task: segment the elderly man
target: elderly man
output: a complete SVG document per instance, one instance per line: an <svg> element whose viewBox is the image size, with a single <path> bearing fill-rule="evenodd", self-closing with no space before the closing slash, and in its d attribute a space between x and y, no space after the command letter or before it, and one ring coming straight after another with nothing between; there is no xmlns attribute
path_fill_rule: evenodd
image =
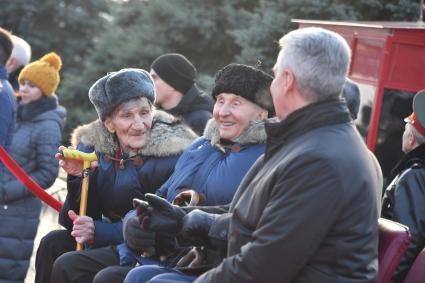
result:
<svg viewBox="0 0 425 283"><path fill-rule="evenodd" d="M271 91L275 109L279 121L269 122L266 126L268 138L265 155L257 160L240 185L230 205L228 212L220 215L194 210L186 214L186 210L172 206L152 195L146 194L149 207L141 215L141 223L145 229L162 233L175 233L181 238L219 248L221 243L226 243L227 256L219 265L203 274L198 278L181 273L157 275L147 282L228 282L304 282L375 282L378 268L378 220L380 209L380 189L382 185L382 178L377 161L365 145L351 120L348 110L340 96L346 78L350 57L350 50L344 39L335 33L318 28L307 28L290 32L279 40L281 49L274 67L275 78L271 86Z"/></svg>
<svg viewBox="0 0 425 283"><path fill-rule="evenodd" d="M423 224L425 221L425 123L425 89L415 95L413 103L413 113L405 119L406 124L402 139L402 150L405 154L392 171L392 173L395 177L387 188L384 195L382 211L382 217L399 222L409 227L412 237L411 242L405 256L401 261L393 277L393 282L402 282L416 257L424 247L425 241L425 228Z"/></svg>

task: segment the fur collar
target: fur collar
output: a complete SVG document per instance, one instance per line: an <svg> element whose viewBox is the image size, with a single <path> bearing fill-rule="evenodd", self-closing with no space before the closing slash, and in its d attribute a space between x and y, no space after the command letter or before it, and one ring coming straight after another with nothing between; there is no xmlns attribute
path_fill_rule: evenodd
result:
<svg viewBox="0 0 425 283"><path fill-rule="evenodd" d="M259 122L255 122L251 121L248 127L239 137L231 141L242 145L251 144L262 144L266 143L267 137L265 130L264 121ZM211 145L215 146L220 144L220 137L216 122L213 117L207 123L204 133L205 138L211 141Z"/></svg>
<svg viewBox="0 0 425 283"><path fill-rule="evenodd" d="M140 150L136 152L131 152L125 153L130 157L137 155L146 156L164 157L166 156L177 155L183 152L186 148L197 136L190 128L182 123L173 116L159 110L154 110L154 115L153 122L148 143ZM99 119L89 124L77 127L72 134L71 143L75 148L80 143L90 147L94 147L96 152L102 153L114 156L115 152L119 150L119 144L114 134L110 134Z"/></svg>

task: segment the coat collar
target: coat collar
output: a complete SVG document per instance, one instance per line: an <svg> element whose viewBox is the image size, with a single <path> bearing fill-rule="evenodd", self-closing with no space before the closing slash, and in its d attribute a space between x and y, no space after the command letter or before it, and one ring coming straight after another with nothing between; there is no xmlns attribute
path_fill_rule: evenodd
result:
<svg viewBox="0 0 425 283"><path fill-rule="evenodd" d="M270 158L281 146L289 141L315 129L326 126L350 122L351 118L347 107L344 101L340 99L329 99L310 104L302 108L295 111L289 115L282 121L269 120L266 124L267 140L266 159Z"/></svg>
<svg viewBox="0 0 425 283"><path fill-rule="evenodd" d="M403 156L403 157L396 165L391 171L392 177L394 177L399 174L399 173L412 166L415 164L421 164L425 167L425 144L422 144L417 147Z"/></svg>
<svg viewBox="0 0 425 283"><path fill-rule="evenodd" d="M235 143L240 145L255 144L263 144L266 142L267 138L264 121L260 122L251 122L247 129L237 138L230 142ZM223 142L220 137L216 122L213 118L208 121L204 131L204 137L211 141L211 146L217 146Z"/></svg>
<svg viewBox="0 0 425 283"><path fill-rule="evenodd" d="M40 99L26 104L20 103L17 108L17 121L30 121L42 113L58 108L58 100L55 95L51 96L45 96L43 95Z"/></svg>
<svg viewBox="0 0 425 283"><path fill-rule="evenodd" d="M154 117L148 143L140 151L124 153L129 157L138 156L147 156L162 157L181 154L186 148L197 136L190 128L182 123L174 117L160 110L154 110ZM80 143L90 147L94 147L96 152L113 156L120 150L118 141L114 134L108 132L100 120L97 120L89 124L77 127L72 134L71 143L75 148Z"/></svg>
<svg viewBox="0 0 425 283"><path fill-rule="evenodd" d="M173 108L165 111L173 115L181 116L188 112L202 109L211 112L214 104L213 100L209 97L200 91L195 83L183 96L181 100L177 106Z"/></svg>

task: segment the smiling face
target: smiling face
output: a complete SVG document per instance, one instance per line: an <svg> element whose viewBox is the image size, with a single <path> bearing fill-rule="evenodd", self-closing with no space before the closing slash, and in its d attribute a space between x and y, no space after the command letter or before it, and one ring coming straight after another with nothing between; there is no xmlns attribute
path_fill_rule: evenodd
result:
<svg viewBox="0 0 425 283"><path fill-rule="evenodd" d="M28 80L23 80L19 82L19 93L21 98L21 102L25 104L31 102L35 101L41 98L43 95L42 91L34 84L32 83Z"/></svg>
<svg viewBox="0 0 425 283"><path fill-rule="evenodd" d="M147 144L152 123L153 116L152 107L144 96L143 98L132 99L121 104L116 108L110 116L106 117L104 124L107 129L110 133L115 133L120 143L120 146L123 151L128 151L141 149Z"/></svg>
<svg viewBox="0 0 425 283"><path fill-rule="evenodd" d="M213 115L219 131L220 137L224 139L231 140L238 138L249 125L250 121L260 121L267 118L267 111L261 108L255 104L240 96L230 93L222 93L216 96L216 102L214 106Z"/></svg>

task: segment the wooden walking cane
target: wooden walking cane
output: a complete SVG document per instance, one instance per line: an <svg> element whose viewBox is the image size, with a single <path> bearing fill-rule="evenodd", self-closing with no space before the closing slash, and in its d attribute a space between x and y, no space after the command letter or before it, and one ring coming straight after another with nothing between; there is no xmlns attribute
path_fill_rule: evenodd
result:
<svg viewBox="0 0 425 283"><path fill-rule="evenodd" d="M96 161L98 160L95 152L89 153L85 153L77 150L65 149L60 153L66 158L69 159L83 160L82 184L80 200L80 205L79 216L86 216L87 204L88 190L90 165L92 161ZM83 249L83 245L77 242L76 250L79 251Z"/></svg>

